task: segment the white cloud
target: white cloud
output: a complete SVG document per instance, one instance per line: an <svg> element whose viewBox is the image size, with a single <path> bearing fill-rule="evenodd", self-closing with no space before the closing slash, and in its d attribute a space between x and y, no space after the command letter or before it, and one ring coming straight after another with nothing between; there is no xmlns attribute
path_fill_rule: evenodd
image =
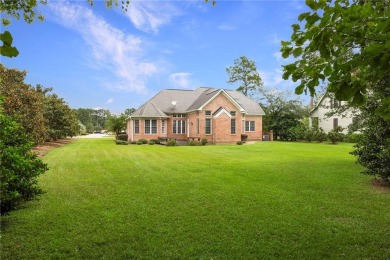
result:
<svg viewBox="0 0 390 260"><path fill-rule="evenodd" d="M263 81L266 88L276 88L280 90L292 90L296 83L295 83L290 80L284 80L282 76L283 76L283 71L280 69L275 69L272 71L259 71L259 73Z"/></svg>
<svg viewBox="0 0 390 260"><path fill-rule="evenodd" d="M106 104L110 104L115 100L113 98L109 98L106 102Z"/></svg>
<svg viewBox="0 0 390 260"><path fill-rule="evenodd" d="M149 1L132 1L128 8L128 10L125 14L130 20L136 28L142 31L150 33L158 33L159 28L164 25L169 24L174 16L180 15L181 13L175 6L170 3L162 1L157 2Z"/></svg>
<svg viewBox="0 0 390 260"><path fill-rule="evenodd" d="M84 41L90 48L90 55L93 60L91 66L106 70L114 75L117 80L106 80L105 86L112 89L142 93L146 92L146 79L157 72L157 65L153 63L145 61L141 58L143 42L141 38L126 33L114 27L108 23L102 18L94 14L92 10L79 5L66 2L50 2L49 7L55 16L55 20L60 24L64 26L72 29L79 33Z"/></svg>
<svg viewBox="0 0 390 260"><path fill-rule="evenodd" d="M176 87L183 88L187 88L190 86L191 82L189 78L191 75L191 73L181 72L179 73L174 73L169 75L169 78L172 84Z"/></svg>
<svg viewBox="0 0 390 260"><path fill-rule="evenodd" d="M237 26L233 26L228 24L221 24L223 25L219 25L218 28L219 30L226 31L230 31L238 29L238 27Z"/></svg>
<svg viewBox="0 0 390 260"><path fill-rule="evenodd" d="M304 1L297 0L293 0L295 1L291 1L290 4L294 9L299 10L303 9L305 6L305 5L301 3Z"/></svg>
<svg viewBox="0 0 390 260"><path fill-rule="evenodd" d="M279 62L283 60L282 53L279 51L273 53L273 57L275 57L275 59Z"/></svg>

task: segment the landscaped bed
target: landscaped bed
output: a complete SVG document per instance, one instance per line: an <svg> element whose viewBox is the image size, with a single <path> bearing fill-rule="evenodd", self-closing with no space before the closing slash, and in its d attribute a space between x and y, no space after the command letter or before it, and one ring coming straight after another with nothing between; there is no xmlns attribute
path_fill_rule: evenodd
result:
<svg viewBox="0 0 390 260"><path fill-rule="evenodd" d="M390 259L390 192L372 185L372 178L360 174L361 168L354 163L355 158L348 153L353 149L351 144L327 144L267 142L250 145L188 146L170 147L151 145L139 145L118 146L110 139L81 139L50 151L43 159L49 166L50 170L40 177L40 185L46 192L39 200L27 203L26 207L1 217L1 259L65 259L70 258L93 259L171 258L180 259L196 258L211 259L285 258L308 259L338 258L349 259Z"/></svg>

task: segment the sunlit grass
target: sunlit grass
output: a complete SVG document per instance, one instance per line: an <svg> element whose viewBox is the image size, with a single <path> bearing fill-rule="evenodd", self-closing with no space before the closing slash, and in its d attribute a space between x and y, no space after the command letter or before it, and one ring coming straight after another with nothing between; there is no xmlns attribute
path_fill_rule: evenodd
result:
<svg viewBox="0 0 390 260"><path fill-rule="evenodd" d="M389 192L374 189L368 177L360 174L361 169L348 152L352 150L350 143L341 145L269 142L240 146L235 145L195 147L168 147L156 145L137 145L119 146L109 139L84 139L51 151L44 158L51 169L40 178L41 187L47 192L38 200L28 204L25 208L2 218L2 259L13 259L78 258L87 259L174 258L178 259L199 258L209 259L286 258L308 259L319 258L350 258L386 259L390 257L390 215Z"/></svg>

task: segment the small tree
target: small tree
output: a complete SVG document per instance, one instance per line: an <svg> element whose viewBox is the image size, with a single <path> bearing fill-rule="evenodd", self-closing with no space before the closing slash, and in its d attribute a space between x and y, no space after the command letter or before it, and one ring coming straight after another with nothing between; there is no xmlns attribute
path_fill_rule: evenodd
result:
<svg viewBox="0 0 390 260"><path fill-rule="evenodd" d="M109 117L107 123L107 130L114 132L117 137L118 135L118 134L124 131L126 127L126 116L123 114L119 115L121 116L111 115Z"/></svg>
<svg viewBox="0 0 390 260"><path fill-rule="evenodd" d="M263 85L262 80L258 72L254 61L249 60L247 57L243 56L234 61L234 66L225 69L229 76L228 83L233 84L239 81L241 85L237 88L237 91L241 91L245 96L252 96L258 93Z"/></svg>

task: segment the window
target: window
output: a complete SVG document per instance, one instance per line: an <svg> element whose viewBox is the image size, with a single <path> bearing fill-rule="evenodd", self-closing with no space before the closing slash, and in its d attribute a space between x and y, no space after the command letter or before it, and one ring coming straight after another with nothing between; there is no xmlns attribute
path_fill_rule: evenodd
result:
<svg viewBox="0 0 390 260"><path fill-rule="evenodd" d="M236 119L231 119L231 134L236 134Z"/></svg>
<svg viewBox="0 0 390 260"><path fill-rule="evenodd" d="M134 134L139 134L139 120L134 120Z"/></svg>
<svg viewBox="0 0 390 260"><path fill-rule="evenodd" d="M230 113L232 117L235 117L236 115L236 111L231 111Z"/></svg>
<svg viewBox="0 0 390 260"><path fill-rule="evenodd" d="M319 129L319 118L317 117L313 117L311 118L312 122L312 129L317 130Z"/></svg>
<svg viewBox="0 0 390 260"><path fill-rule="evenodd" d="M206 118L205 121L205 134L211 134L211 120L210 118Z"/></svg>
<svg viewBox="0 0 390 260"><path fill-rule="evenodd" d="M206 110L205 112L205 116L211 116L211 110Z"/></svg>
<svg viewBox="0 0 390 260"><path fill-rule="evenodd" d="M331 109L340 107L341 105L341 101L336 100L338 99L332 98L330 102L330 107Z"/></svg>
<svg viewBox="0 0 390 260"><path fill-rule="evenodd" d="M335 130L338 126L338 118L333 118L333 130Z"/></svg>
<svg viewBox="0 0 390 260"><path fill-rule="evenodd" d="M145 120L145 134L157 134L157 120Z"/></svg>
<svg viewBox="0 0 390 260"><path fill-rule="evenodd" d="M187 116L184 114L173 114L173 117L178 118L184 118Z"/></svg>
<svg viewBox="0 0 390 260"><path fill-rule="evenodd" d="M186 121L184 120L173 120L173 134L185 134L186 132Z"/></svg>
<svg viewBox="0 0 390 260"><path fill-rule="evenodd" d="M157 134L157 120L152 120L152 124L151 133L153 134Z"/></svg>
<svg viewBox="0 0 390 260"><path fill-rule="evenodd" d="M164 134L165 134L165 120L162 120L161 123L161 133Z"/></svg>
<svg viewBox="0 0 390 260"><path fill-rule="evenodd" d="M255 130L255 121L245 121L245 131L248 132L254 132Z"/></svg>

